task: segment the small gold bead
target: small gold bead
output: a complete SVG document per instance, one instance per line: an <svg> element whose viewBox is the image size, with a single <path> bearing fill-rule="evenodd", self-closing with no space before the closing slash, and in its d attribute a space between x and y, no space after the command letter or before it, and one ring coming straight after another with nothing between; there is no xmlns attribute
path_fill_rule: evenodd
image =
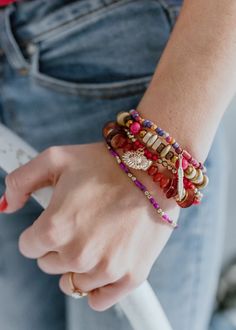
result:
<svg viewBox="0 0 236 330"><path fill-rule="evenodd" d="M174 155L171 159L171 161L174 165L178 159L178 156Z"/></svg>
<svg viewBox="0 0 236 330"><path fill-rule="evenodd" d="M140 131L139 135L141 138L145 136L147 132L145 130L141 130L143 131Z"/></svg>
<svg viewBox="0 0 236 330"><path fill-rule="evenodd" d="M130 125L134 122L132 120L128 120L125 125L128 127L130 127Z"/></svg>

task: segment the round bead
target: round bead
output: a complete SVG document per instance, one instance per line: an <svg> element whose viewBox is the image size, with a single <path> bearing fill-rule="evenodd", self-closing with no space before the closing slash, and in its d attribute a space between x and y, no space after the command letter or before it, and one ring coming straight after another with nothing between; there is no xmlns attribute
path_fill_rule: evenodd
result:
<svg viewBox="0 0 236 330"><path fill-rule="evenodd" d="M158 171L158 167L156 166L151 166L148 170L148 174L151 176L155 175Z"/></svg>
<svg viewBox="0 0 236 330"><path fill-rule="evenodd" d="M182 148L179 147L175 149L175 150L177 154L181 154L182 152Z"/></svg>
<svg viewBox="0 0 236 330"><path fill-rule="evenodd" d="M166 142L169 143L171 143L171 138L172 140L171 136L167 136L166 138Z"/></svg>
<svg viewBox="0 0 236 330"><path fill-rule="evenodd" d="M175 149L179 148L179 144L175 141L172 145L174 149Z"/></svg>
<svg viewBox="0 0 236 330"><path fill-rule="evenodd" d="M182 166L183 170L186 170L187 169L189 165L188 161L184 158L182 160ZM179 158L176 162L176 168L179 168Z"/></svg>
<svg viewBox="0 0 236 330"><path fill-rule="evenodd" d="M117 124L114 122L109 122L105 124L103 128L103 135L105 138L110 134L113 129L117 128Z"/></svg>
<svg viewBox="0 0 236 330"><path fill-rule="evenodd" d="M153 176L153 180L154 182L158 182L162 179L163 175L164 174L158 173Z"/></svg>
<svg viewBox="0 0 236 330"><path fill-rule="evenodd" d="M149 120L144 120L143 125L145 127L152 128L150 127L154 124Z"/></svg>
<svg viewBox="0 0 236 330"><path fill-rule="evenodd" d="M141 131L140 131L139 135L141 138L145 136L147 132L148 131L143 130Z"/></svg>
<svg viewBox="0 0 236 330"><path fill-rule="evenodd" d="M160 181L160 187L163 188L167 187L171 180L168 178L164 176L163 176L161 180Z"/></svg>
<svg viewBox="0 0 236 330"><path fill-rule="evenodd" d="M138 122L134 122L130 125L130 129L131 133L135 135L139 133L140 132L141 126Z"/></svg>
<svg viewBox="0 0 236 330"><path fill-rule="evenodd" d="M111 145L114 149L123 148L125 146L127 139L125 136L119 133L115 135L111 138L111 139L110 143Z"/></svg>
<svg viewBox="0 0 236 330"><path fill-rule="evenodd" d="M125 126L130 127L133 122L133 121L129 119L130 120L125 121L124 119L125 125Z"/></svg>
<svg viewBox="0 0 236 330"><path fill-rule="evenodd" d="M117 119L117 123L122 126L125 126L125 118L130 117L130 114L127 112L120 112L119 114L118 112Z"/></svg>

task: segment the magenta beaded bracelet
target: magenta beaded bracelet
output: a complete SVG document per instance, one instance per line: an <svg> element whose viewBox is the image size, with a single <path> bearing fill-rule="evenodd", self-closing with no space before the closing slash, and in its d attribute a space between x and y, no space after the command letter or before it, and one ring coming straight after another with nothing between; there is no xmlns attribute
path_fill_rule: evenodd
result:
<svg viewBox="0 0 236 330"><path fill-rule="evenodd" d="M169 224L171 227L176 228L178 227L177 222L173 220L171 220L169 216L162 210L159 204L147 189L145 185L143 185L122 161L120 157L116 151L110 146L107 143L107 147L109 151L109 152L116 160L119 165L119 166L127 175L133 182L136 186L136 187L140 189L153 207L157 212L161 218L162 222Z"/></svg>

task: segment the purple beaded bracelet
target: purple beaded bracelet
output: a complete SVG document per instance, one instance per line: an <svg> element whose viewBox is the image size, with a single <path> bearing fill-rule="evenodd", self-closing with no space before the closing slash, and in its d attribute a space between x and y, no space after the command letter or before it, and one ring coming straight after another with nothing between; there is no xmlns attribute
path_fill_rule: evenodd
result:
<svg viewBox="0 0 236 330"><path fill-rule="evenodd" d="M127 175L133 182L144 194L149 201L150 203L160 216L162 221L169 224L170 225L174 228L177 228L178 226L176 221L170 219L170 217L161 209L159 204L143 184L130 172L128 168L122 161L120 157L116 151L110 146L107 143L107 147L109 151L109 152L116 160L119 165L119 166Z"/></svg>

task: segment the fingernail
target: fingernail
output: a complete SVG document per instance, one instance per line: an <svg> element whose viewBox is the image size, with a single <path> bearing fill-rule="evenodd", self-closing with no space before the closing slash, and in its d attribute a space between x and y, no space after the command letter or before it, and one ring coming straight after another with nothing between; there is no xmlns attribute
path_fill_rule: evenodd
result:
<svg viewBox="0 0 236 330"><path fill-rule="evenodd" d="M8 205L5 194L0 198L0 212L6 211L4 210L6 209Z"/></svg>

